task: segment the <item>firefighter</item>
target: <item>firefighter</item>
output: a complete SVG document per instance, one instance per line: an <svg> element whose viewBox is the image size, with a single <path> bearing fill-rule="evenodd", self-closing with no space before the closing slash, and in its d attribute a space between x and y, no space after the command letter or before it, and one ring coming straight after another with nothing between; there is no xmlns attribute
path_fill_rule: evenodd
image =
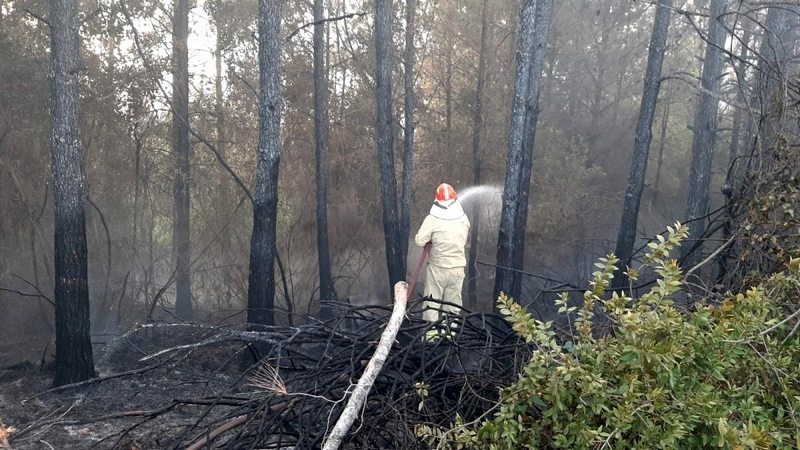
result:
<svg viewBox="0 0 800 450"><path fill-rule="evenodd" d="M423 247L430 243L431 247L428 259L424 289L424 296L457 305L440 304L426 301L423 313L423 319L429 322L437 322L445 316L457 316L462 302L461 292L465 273L466 261L465 248L469 233L470 223L457 197L457 193L451 185L444 183L437 186L434 203L415 237L415 245Z"/></svg>

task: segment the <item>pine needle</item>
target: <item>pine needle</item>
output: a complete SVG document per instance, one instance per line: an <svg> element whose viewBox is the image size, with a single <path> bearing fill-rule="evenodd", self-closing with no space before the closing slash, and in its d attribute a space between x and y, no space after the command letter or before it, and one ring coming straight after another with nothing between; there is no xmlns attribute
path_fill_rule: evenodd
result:
<svg viewBox="0 0 800 450"><path fill-rule="evenodd" d="M262 362L254 371L254 373L249 377L250 385L256 387L265 391L285 395L289 394L287 388L284 382L281 378L276 368L267 362Z"/></svg>

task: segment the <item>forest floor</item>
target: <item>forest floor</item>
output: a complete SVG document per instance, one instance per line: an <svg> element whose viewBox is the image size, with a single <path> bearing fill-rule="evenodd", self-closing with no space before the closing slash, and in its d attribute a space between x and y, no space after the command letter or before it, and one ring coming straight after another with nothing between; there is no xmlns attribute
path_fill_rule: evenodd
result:
<svg viewBox="0 0 800 450"><path fill-rule="evenodd" d="M158 331L135 334L118 339L111 345L95 350L96 369L99 380L69 389L52 390L52 375L29 362L9 367L6 360L0 360L0 385L0 421L7 429L12 427L10 449L149 449L170 448L179 441L175 432L197 423L199 417L211 411L201 400L239 393L253 393L254 389L242 375L241 361L236 348L221 346L196 348L179 356L142 361L143 357L165 348L201 341L204 331L182 329L179 333ZM203 431L195 430L182 439L197 440ZM218 414L218 408L209 413Z"/></svg>
<svg viewBox="0 0 800 450"><path fill-rule="evenodd" d="M389 316L386 306L354 307L335 321L285 327L277 325L256 333L238 328L188 323L181 324L155 323L143 325L94 350L97 379L53 390L51 374L32 363L18 364L4 356L25 353L22 348L0 349L0 425L10 429L10 449L125 449L206 448L205 439L213 441L212 447L240 448L265 447L276 449L317 448L340 412L358 374L363 372ZM431 327L446 326L442 321L431 325L415 317L405 321L355 429L349 436L348 448L387 448L426 449L414 431L417 424L449 425L459 416L466 420L477 419L496 404L498 388L513 380L532 350L499 315L471 313L458 320L457 332L435 340L424 338ZM419 397L419 385L426 386L424 397ZM358 326L345 326L353 318ZM260 353L258 365L252 356ZM0 449L4 446L0 428ZM33 349L27 355L38 355Z"/></svg>

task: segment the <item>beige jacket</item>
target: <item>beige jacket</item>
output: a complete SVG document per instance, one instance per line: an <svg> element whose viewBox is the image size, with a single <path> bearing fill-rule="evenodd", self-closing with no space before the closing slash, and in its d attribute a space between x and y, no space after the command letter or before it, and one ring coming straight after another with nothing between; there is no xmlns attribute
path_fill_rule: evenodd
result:
<svg viewBox="0 0 800 450"><path fill-rule="evenodd" d="M415 238L416 246L424 247L430 241L432 245L428 259L429 264L444 268L466 267L465 248L469 233L470 223L460 203L455 200L448 202L435 202L431 208L429 215L425 218Z"/></svg>

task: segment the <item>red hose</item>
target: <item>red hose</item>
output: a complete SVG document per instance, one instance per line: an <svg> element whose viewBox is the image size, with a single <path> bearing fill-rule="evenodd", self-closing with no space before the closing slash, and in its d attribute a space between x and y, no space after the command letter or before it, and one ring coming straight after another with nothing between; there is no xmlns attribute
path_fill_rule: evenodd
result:
<svg viewBox="0 0 800 450"><path fill-rule="evenodd" d="M432 244L429 241L423 248L419 261L414 273L408 290L409 298L415 298L414 288L418 279L419 274L422 268L429 253Z"/></svg>

